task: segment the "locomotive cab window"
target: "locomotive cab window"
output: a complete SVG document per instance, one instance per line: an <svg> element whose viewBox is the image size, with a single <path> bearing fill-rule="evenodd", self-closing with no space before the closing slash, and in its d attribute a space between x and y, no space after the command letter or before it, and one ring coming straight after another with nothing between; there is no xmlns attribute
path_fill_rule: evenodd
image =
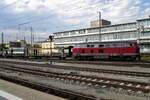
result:
<svg viewBox="0 0 150 100"><path fill-rule="evenodd" d="M87 47L90 47L90 45L87 45Z"/></svg>
<svg viewBox="0 0 150 100"><path fill-rule="evenodd" d="M94 45L91 45L91 47L94 47Z"/></svg>
<svg viewBox="0 0 150 100"><path fill-rule="evenodd" d="M131 47L134 45L130 44Z"/></svg>
<svg viewBox="0 0 150 100"><path fill-rule="evenodd" d="M99 47L104 47L104 45L99 45Z"/></svg>

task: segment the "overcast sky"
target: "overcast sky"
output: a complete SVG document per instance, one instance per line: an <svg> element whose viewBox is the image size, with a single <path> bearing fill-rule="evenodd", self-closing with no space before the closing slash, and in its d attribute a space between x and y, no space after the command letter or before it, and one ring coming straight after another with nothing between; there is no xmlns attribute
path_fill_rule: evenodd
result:
<svg viewBox="0 0 150 100"><path fill-rule="evenodd" d="M19 39L23 39L25 36L29 41L30 33L30 27L33 27L33 31L36 40L39 39L43 39L48 37L51 33L55 32L68 30L73 29L89 27L89 22L92 20L98 19L98 11L101 11L103 20L104 19L109 20L114 24L126 22L131 22L136 21L136 19L144 18L148 17L149 14L150 16L150 0L0 0L0 31L4 33L6 42L7 41L14 40L18 37Z"/></svg>

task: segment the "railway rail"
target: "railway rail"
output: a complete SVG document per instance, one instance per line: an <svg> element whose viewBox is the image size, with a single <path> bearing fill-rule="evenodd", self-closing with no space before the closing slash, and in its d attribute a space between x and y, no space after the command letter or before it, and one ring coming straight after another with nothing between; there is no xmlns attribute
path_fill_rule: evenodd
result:
<svg viewBox="0 0 150 100"><path fill-rule="evenodd" d="M69 67L63 66L53 65L39 64L41 65L33 63L19 62L5 62L4 60L3 65L5 63L9 64L7 63L17 64L15 63L20 64L31 65L39 67L41 66L44 67L61 69L73 70L80 71L85 71L89 72L104 73L114 74L125 75L131 76L144 77L150 77L150 73L148 72L144 72L130 71L116 70L111 69L107 69L93 68L87 68L79 67L67 66Z"/></svg>
<svg viewBox="0 0 150 100"><path fill-rule="evenodd" d="M146 68L150 68L150 62L138 61L139 62L135 61L106 61L108 60L104 61L106 60L98 61L100 60L96 61L82 61L74 60L71 58L65 60L51 59L52 58L46 59L30 59L22 58L22 60L33 61L41 61L39 62L44 61L51 61L56 62L67 63L71 63L84 64L88 64L101 65L105 65L118 66L116 67L120 66L127 67L129 66L132 67L136 66ZM16 58L11 58L14 59L18 59ZM20 57L19 60L21 59Z"/></svg>
<svg viewBox="0 0 150 100"><path fill-rule="evenodd" d="M150 66L150 62L146 62L138 61L139 62L134 61L130 62L132 61L82 61L72 60L68 59L70 60L50 60L55 62L70 63L84 64L88 64L101 65L108 65L115 66L119 67L117 66L128 67L128 66L132 67L136 66L144 68L150 68L149 64Z"/></svg>
<svg viewBox="0 0 150 100"><path fill-rule="evenodd" d="M36 82L30 80L26 80L18 77L14 77L2 74L0 74L0 78L5 80L19 84L25 86L38 90L44 92L55 95L61 97L66 98L70 100L97 100L97 98L95 96L87 94L79 93L72 91L62 89L48 85ZM111 100L109 99L98 99L101 100Z"/></svg>
<svg viewBox="0 0 150 100"><path fill-rule="evenodd" d="M146 93L150 93L150 83L142 82L131 81L116 79L103 77L89 76L85 75L69 74L63 73L59 73L48 71L41 70L37 69L21 67L11 66L10 65L8 66L4 65L6 66L0 66L1 69L10 70L20 72L31 74L38 75L46 77L49 77L60 80L66 80L78 82L92 86L100 86L110 88L112 87L117 88L121 88L129 91L140 92Z"/></svg>

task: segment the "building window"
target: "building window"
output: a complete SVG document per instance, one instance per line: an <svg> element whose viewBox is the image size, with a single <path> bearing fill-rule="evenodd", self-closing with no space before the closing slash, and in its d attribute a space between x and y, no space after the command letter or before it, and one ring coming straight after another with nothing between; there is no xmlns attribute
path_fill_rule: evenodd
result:
<svg viewBox="0 0 150 100"><path fill-rule="evenodd" d="M79 30L79 34L84 34L85 32L85 30Z"/></svg>
<svg viewBox="0 0 150 100"><path fill-rule="evenodd" d="M77 31L72 31L71 33L70 31L70 35L77 35Z"/></svg>
<svg viewBox="0 0 150 100"><path fill-rule="evenodd" d="M69 32L65 32L61 34L63 34L63 36L69 36Z"/></svg>
<svg viewBox="0 0 150 100"><path fill-rule="evenodd" d="M87 30L89 32L87 33L92 33L99 32L99 29L91 29Z"/></svg>
<svg viewBox="0 0 150 100"><path fill-rule="evenodd" d="M118 38L118 34L113 34L113 39L117 39Z"/></svg>
<svg viewBox="0 0 150 100"><path fill-rule="evenodd" d="M94 47L94 45L91 45L91 47Z"/></svg>

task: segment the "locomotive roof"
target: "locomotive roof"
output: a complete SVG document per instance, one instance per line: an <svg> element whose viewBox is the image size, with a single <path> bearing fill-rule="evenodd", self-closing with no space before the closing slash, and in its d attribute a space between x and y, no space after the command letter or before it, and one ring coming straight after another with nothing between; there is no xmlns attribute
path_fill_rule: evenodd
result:
<svg viewBox="0 0 150 100"><path fill-rule="evenodd" d="M84 44L94 44L101 43L99 44L104 43L129 43L138 42L134 40L131 41L114 41L102 42L90 42L77 44L77 45Z"/></svg>
<svg viewBox="0 0 150 100"><path fill-rule="evenodd" d="M102 42L91 42L83 43L79 43L82 44L93 43L93 44L98 43L127 43L128 42L129 43L134 42L138 42L135 40L131 40L133 41L114 41Z"/></svg>

